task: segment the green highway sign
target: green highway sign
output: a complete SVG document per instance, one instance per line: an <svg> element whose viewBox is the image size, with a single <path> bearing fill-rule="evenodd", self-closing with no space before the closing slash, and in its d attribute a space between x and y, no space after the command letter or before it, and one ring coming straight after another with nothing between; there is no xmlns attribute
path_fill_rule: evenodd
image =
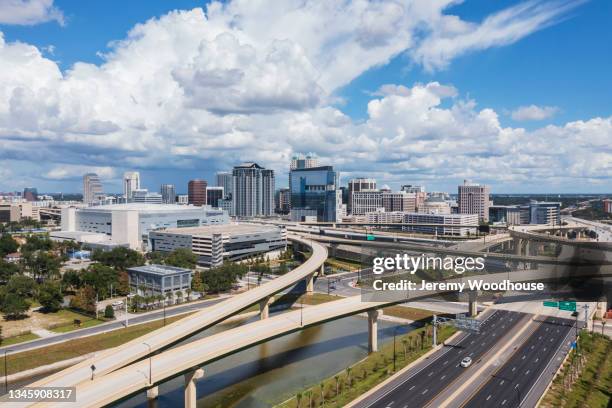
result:
<svg viewBox="0 0 612 408"><path fill-rule="evenodd" d="M375 240L375 236L373 235L367 235L367 240L369 241L373 241Z"/></svg>
<svg viewBox="0 0 612 408"><path fill-rule="evenodd" d="M543 306L548 307L552 307L556 308L559 307L558 302L554 301L544 301L543 304Z"/></svg>
<svg viewBox="0 0 612 408"><path fill-rule="evenodd" d="M574 311L576 311L576 302L574 301L562 301L560 302L559 303L559 310Z"/></svg>

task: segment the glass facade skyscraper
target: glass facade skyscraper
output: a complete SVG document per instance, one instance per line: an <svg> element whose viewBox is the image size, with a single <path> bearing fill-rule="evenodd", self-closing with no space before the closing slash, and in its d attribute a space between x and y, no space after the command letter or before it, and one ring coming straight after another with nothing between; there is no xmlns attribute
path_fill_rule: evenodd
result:
<svg viewBox="0 0 612 408"><path fill-rule="evenodd" d="M290 176L291 216L293 221L301 221L306 217L312 217L316 216L317 221L328 222L335 222L339 213L339 209L342 203L341 192L338 187L339 183L339 173L333 170L333 166L321 166L315 167L296 169L290 170Z"/></svg>

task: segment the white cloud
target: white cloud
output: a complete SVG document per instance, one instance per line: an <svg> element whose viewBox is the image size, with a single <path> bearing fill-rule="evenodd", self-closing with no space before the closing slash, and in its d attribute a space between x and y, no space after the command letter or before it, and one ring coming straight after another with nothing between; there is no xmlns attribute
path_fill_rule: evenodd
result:
<svg viewBox="0 0 612 408"><path fill-rule="evenodd" d="M344 171L385 175L391 181L416 177L426 181L463 177L522 182L563 174L584 181L611 176L606 161L611 153L604 143L612 136L611 118L599 118L531 131L502 127L496 111L478 108L475 101L462 98L455 86L434 82L412 85L386 84L372 95L366 120L356 123L333 106L334 92L370 68L384 64L400 52L413 52L425 66L440 67L464 51L508 43L554 21L569 6L526 3L520 12L514 7L488 18L479 24L465 22L443 12L452 1L308 1L258 2L238 0L223 4L213 3L205 10L175 11L133 27L125 39L113 43L100 65L77 63L64 73L35 47L22 43L7 43L0 34L0 159L41 163L34 176L53 180L76 179L95 168L102 177L114 177L125 168L190 170L226 168L248 158L278 170L286 169L290 155L297 151L315 151ZM477 42L473 37L459 53L424 54L424 43L458 37L482 26ZM482 33L497 31L492 42ZM521 26L519 16L529 22Z"/></svg>
<svg viewBox="0 0 612 408"><path fill-rule="evenodd" d="M66 22L62 11L53 5L53 0L2 0L0 3L0 24L19 25L33 25L51 21L55 21L62 25Z"/></svg>
<svg viewBox="0 0 612 408"><path fill-rule="evenodd" d="M430 25L431 34L410 53L413 57L424 65L426 69L433 70L447 67L451 60L466 53L511 44L539 30L557 22L566 15L569 11L583 3L586 0L554 0L550 1L536 0L530 0L502 10L487 17L480 23L475 23L463 21L453 15L442 15Z"/></svg>
<svg viewBox="0 0 612 408"><path fill-rule="evenodd" d="M513 111L511 114L512 119L519 121L538 121L550 118L556 114L559 110L559 107L549 106L544 106L530 105L528 106L522 106Z"/></svg>
<svg viewBox="0 0 612 408"><path fill-rule="evenodd" d="M82 176L86 173L92 172L104 179L109 179L115 177L116 173L114 169L108 166L100 167L94 167L82 165L60 165L52 168L47 173L43 175L44 178L52 180L67 180L71 179L75 180L82 179Z"/></svg>

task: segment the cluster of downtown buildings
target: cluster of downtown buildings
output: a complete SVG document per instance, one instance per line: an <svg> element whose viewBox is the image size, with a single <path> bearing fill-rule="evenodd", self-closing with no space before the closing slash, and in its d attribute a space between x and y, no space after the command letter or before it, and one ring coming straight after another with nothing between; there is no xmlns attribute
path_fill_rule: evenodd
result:
<svg viewBox="0 0 612 408"><path fill-rule="evenodd" d="M404 185L397 192L386 186L379 187L373 178L353 178L345 185L340 185L340 174L330 165L321 165L315 155L295 155L289 164L288 188L276 189L275 171L250 162L237 165L230 171L217 173L214 187L205 180L195 179L188 182L186 195L178 194L174 184L162 184L158 193L141 188L139 172L126 172L122 178L123 195L104 195L102 182L96 173L83 175L83 203L64 203L54 209L61 213L61 230L51 231L51 238L59 240L75 240L93 248L106 249L121 245L140 250L169 252L178 248L189 248L199 256L200 265L216 266L225 260L238 260L252 255L283 250L286 245L286 230L283 223L261 223L267 220L283 220L287 222L380 224L401 224L404 231L427 234L464 236L476 231L476 226L486 222L513 224L558 224L560 220L560 203L538 202L514 206L496 206L490 201L490 187L465 181L458 187L456 196L440 192L426 192L424 186ZM25 196L8 203L0 203L0 220L28 212L37 198Z"/></svg>

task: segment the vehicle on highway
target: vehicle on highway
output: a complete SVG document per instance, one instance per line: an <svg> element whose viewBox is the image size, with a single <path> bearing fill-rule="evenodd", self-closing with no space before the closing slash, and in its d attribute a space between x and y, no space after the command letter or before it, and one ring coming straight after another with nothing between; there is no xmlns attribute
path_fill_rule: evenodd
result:
<svg viewBox="0 0 612 408"><path fill-rule="evenodd" d="M465 368L469 367L472 363L472 359L469 357L465 357L461 362L461 366Z"/></svg>

